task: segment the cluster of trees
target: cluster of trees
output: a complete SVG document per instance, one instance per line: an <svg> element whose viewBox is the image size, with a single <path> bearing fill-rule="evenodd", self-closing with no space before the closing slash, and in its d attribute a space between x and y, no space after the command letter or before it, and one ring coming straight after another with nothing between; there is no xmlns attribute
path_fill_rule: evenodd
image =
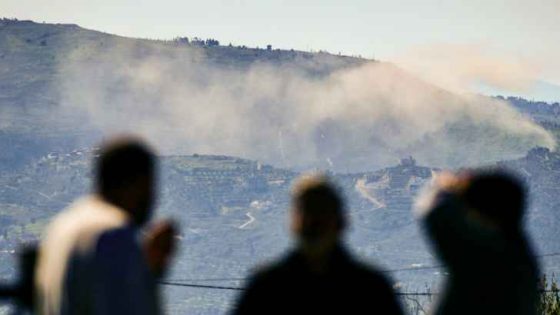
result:
<svg viewBox="0 0 560 315"><path fill-rule="evenodd" d="M540 288L541 293L537 305L538 308L537 315L560 315L560 289L558 283L556 282L554 274L548 277L546 275L541 279ZM426 292L419 292L418 295L413 295L403 296L404 305L408 311L407 313L413 315L423 315L430 314L428 306L434 302L434 297L438 295L432 292L428 287Z"/></svg>
<svg viewBox="0 0 560 315"><path fill-rule="evenodd" d="M19 22L21 22L16 18L0 18L0 25L4 25L15 24Z"/></svg>
<svg viewBox="0 0 560 315"><path fill-rule="evenodd" d="M560 315L560 290L558 284L555 280L554 275L547 279L546 275L541 282L541 289L542 291L539 302L539 314L546 315Z"/></svg>
<svg viewBox="0 0 560 315"><path fill-rule="evenodd" d="M220 42L218 40L210 38L208 39L204 39L196 37L190 39L187 37L178 37L174 39L174 42L181 44L184 44L196 46L204 46L208 47L219 46Z"/></svg>
<svg viewBox="0 0 560 315"><path fill-rule="evenodd" d="M194 37L190 39L187 37L177 37L173 39L173 42L179 44L196 46L205 47L209 47L220 46L220 42L217 40L212 38L204 39L198 37ZM267 45L266 48L267 51L272 51L272 45ZM244 45L240 45L242 46L237 46L237 48L246 49L248 49L248 47ZM234 47L231 43L227 46L230 47ZM260 47L256 47L257 51Z"/></svg>
<svg viewBox="0 0 560 315"><path fill-rule="evenodd" d="M523 112L534 114L541 114L552 115L556 116L560 115L560 103L550 103L539 101L535 101L527 100L523 98L519 97L511 97L513 96L506 97L500 96L496 96L497 99L506 101L508 102L518 109Z"/></svg>

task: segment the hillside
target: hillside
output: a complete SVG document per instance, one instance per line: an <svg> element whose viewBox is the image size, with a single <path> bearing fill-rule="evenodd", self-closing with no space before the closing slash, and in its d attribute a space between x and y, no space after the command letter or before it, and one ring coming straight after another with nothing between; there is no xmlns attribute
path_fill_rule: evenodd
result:
<svg viewBox="0 0 560 315"><path fill-rule="evenodd" d="M299 69L303 69L309 76L319 76L343 67L348 67L366 62L362 59L296 51L269 50L241 47L189 45L178 41L158 41L126 38L81 28L71 24L47 24L7 19L0 19L0 114L0 146L5 149L0 154L0 170L20 167L32 157L36 158L56 148L72 149L75 145L92 144L95 132L92 127L82 124L75 124L73 120L83 118L67 111L59 111L61 99L60 91L53 87L65 76L60 67L61 63L66 63L69 55L84 51L91 51L93 55L97 50L116 45L126 45L133 46L138 55L167 54L179 53L194 58L204 58L204 62L209 62L215 66L248 69L252 64L265 63L272 63L280 65L297 63ZM24 149L26 154L19 154Z"/></svg>
<svg viewBox="0 0 560 315"><path fill-rule="evenodd" d="M48 24L6 19L0 19L0 106L12 106L30 109L58 103L57 95L53 95L50 86L60 73L58 66L69 53L75 50L96 52L95 48L109 48L116 44L134 46L138 56L153 54L156 50L159 54L179 53L189 57L198 58L217 66L247 69L256 63L270 63L281 66L297 66L311 76L325 75L341 68L359 65L368 61L358 58L332 55L327 53L314 53L290 50L267 49L199 44L195 42L187 43L180 40L163 41L159 40L133 39L85 29L73 24Z"/></svg>
<svg viewBox="0 0 560 315"><path fill-rule="evenodd" d="M249 160L225 156L192 155L161 157L160 196L158 204L159 216L175 218L181 224L180 253L170 279L244 278L253 266L280 254L290 245L287 224L290 188L298 173ZM435 261L411 212L412 204L420 189L431 179L434 169L417 165L413 158L405 158L398 164L378 171L350 174L330 174L345 194L352 227L348 239L358 255L380 264L388 269L394 269L433 265ZM13 266L10 262L14 251L23 242L36 241L49 219L76 198L90 190L90 161L96 154L96 149L82 149L66 152L52 152L29 164L21 171L0 177L0 252L6 258L0 266L0 277L6 278L13 274ZM541 253L558 252L560 248L557 243L560 218L557 198L560 179L560 155L540 147L521 159L500 162L499 166L514 170L526 178L532 195L528 217L528 228ZM229 308L234 295L227 292L176 288L166 290L173 313L193 312L207 314L222 313ZM443 274L438 270L421 270L415 271L397 272L391 275L395 281L410 290L423 289L426 285L435 286ZM557 258L553 257L541 261L547 273L559 272ZM243 285L241 280L222 282L229 285Z"/></svg>
<svg viewBox="0 0 560 315"><path fill-rule="evenodd" d="M5 150L0 151L0 171L21 168L27 163L54 150L71 150L77 147L91 147L110 134L131 132L145 136L164 155L223 154L242 157L297 170L319 168L342 172L357 172L383 168L397 163L402 156L412 155L423 164L438 167L454 167L483 164L522 156L534 146L555 147L555 139L545 129L520 115L504 101L483 97L455 95L418 79L392 64L325 53L223 46L212 40L207 41L178 39L167 41L132 39L85 29L75 25L48 24L3 19L0 23L0 143Z"/></svg>
<svg viewBox="0 0 560 315"><path fill-rule="evenodd" d="M551 103L539 101L531 101L523 98L517 97L509 97L497 96L496 99L504 100L511 104L521 112L529 115L536 120L545 122L553 120L557 120L560 113L560 102L555 102Z"/></svg>

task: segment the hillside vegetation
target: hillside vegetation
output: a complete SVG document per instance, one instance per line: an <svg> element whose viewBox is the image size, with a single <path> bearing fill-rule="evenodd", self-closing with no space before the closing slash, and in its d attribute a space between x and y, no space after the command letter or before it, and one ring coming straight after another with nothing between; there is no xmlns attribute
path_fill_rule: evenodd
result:
<svg viewBox="0 0 560 315"><path fill-rule="evenodd" d="M401 157L412 155L423 164L438 167L474 166L522 156L534 146L554 148L555 140L544 128L524 117L500 100L482 97L456 95L421 80L392 64L320 52L315 53L267 48L262 49L219 45L218 41L180 38L166 41L127 38L85 29L75 25L49 24L3 19L0 26L0 144L7 149L0 153L0 170L19 168L28 162L56 149L72 150L77 147L90 147L111 134L123 132L138 133L156 145L164 155L181 155L199 153L238 156L282 167L300 170L318 168L342 172L357 172L383 168L397 163Z"/></svg>

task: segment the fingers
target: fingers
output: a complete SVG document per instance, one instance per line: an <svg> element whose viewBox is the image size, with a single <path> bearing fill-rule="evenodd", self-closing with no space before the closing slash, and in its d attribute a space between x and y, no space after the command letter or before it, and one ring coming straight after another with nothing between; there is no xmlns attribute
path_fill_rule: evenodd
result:
<svg viewBox="0 0 560 315"><path fill-rule="evenodd" d="M170 254L175 250L176 240L176 235L178 234L178 230L175 224L171 221L162 221L157 223L152 227L148 233L148 238L156 250Z"/></svg>
<svg viewBox="0 0 560 315"><path fill-rule="evenodd" d="M144 248L148 263L151 269L156 275L161 276L167 269L176 248L176 243L178 230L174 222L168 220L158 222L151 226L147 232L144 242Z"/></svg>

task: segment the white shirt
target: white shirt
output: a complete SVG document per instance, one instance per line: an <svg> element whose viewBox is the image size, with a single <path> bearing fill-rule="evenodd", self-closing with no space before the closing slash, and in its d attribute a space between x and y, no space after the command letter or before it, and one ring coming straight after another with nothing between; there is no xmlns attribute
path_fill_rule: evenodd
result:
<svg viewBox="0 0 560 315"><path fill-rule="evenodd" d="M95 196L89 196L77 201L57 216L49 226L40 247L36 273L37 305L37 313L45 315L96 314L157 314L159 309L155 279L148 268L137 237L137 229L132 226L127 213Z"/></svg>

